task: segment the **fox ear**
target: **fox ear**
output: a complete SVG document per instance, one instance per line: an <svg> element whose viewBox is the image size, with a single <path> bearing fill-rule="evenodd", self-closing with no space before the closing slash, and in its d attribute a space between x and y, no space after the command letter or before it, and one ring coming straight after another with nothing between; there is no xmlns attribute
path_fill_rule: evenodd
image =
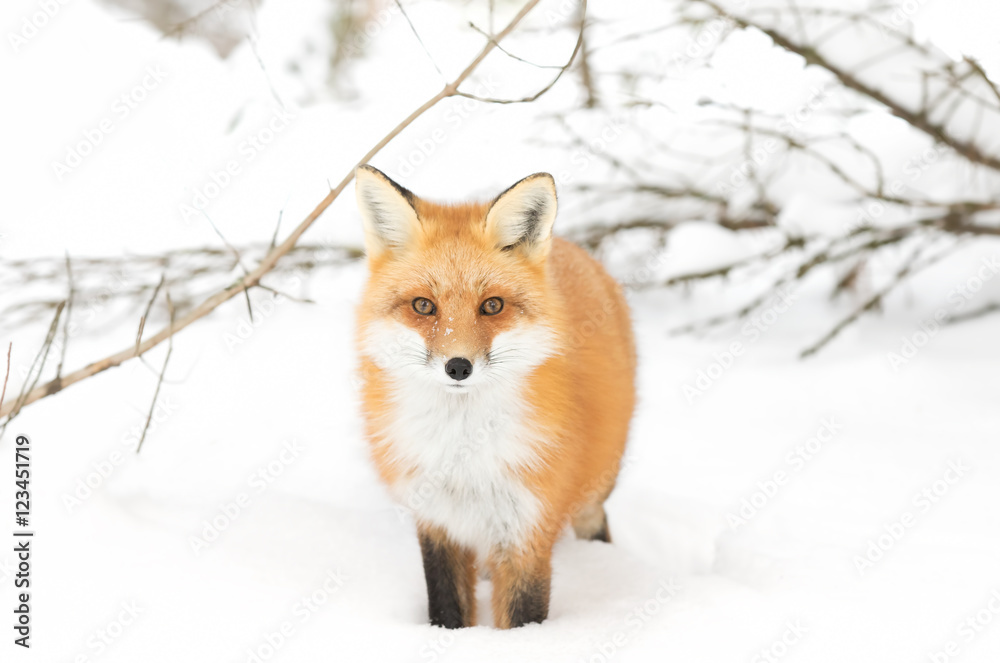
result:
<svg viewBox="0 0 1000 663"><path fill-rule="evenodd" d="M404 247L414 238L419 229L420 225L415 208L416 197L411 192L399 185L379 170L369 165L363 165L358 167L355 173L357 203L362 217L367 253L372 256Z"/></svg>
<svg viewBox="0 0 1000 663"><path fill-rule="evenodd" d="M545 258L551 246L551 232L557 209L557 201L554 178L547 173L536 173L521 180L502 193L494 200L486 218L486 231L495 241L497 247L503 250L521 249L529 258L536 259Z"/></svg>

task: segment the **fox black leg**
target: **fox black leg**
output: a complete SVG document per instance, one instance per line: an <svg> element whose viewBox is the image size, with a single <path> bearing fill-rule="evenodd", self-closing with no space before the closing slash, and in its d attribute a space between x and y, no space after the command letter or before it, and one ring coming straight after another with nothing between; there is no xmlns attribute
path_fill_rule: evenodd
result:
<svg viewBox="0 0 1000 663"><path fill-rule="evenodd" d="M547 619L549 606L551 581L551 573L550 550L540 554L531 554L511 555L501 553L493 558L493 615L497 627L503 629L515 628L531 623L539 623Z"/></svg>
<svg viewBox="0 0 1000 663"><path fill-rule="evenodd" d="M450 541L443 531L437 528L419 527L419 538L423 561L428 598L428 611L431 624L452 629L475 625L475 584L476 580L475 555L472 551Z"/></svg>

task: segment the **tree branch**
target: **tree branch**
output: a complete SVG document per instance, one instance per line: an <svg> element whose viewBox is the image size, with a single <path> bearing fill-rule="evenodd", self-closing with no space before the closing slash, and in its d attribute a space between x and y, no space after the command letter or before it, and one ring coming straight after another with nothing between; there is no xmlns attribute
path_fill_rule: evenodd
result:
<svg viewBox="0 0 1000 663"><path fill-rule="evenodd" d="M10 371L10 367L12 346L12 342L9 342L7 357L6 371L3 386L2 392L0 392L0 408L2 408L3 403L5 396Z"/></svg>
<svg viewBox="0 0 1000 663"><path fill-rule="evenodd" d="M845 86L879 103L912 126L937 141L946 145L970 161L1000 172L1000 159L981 151L975 144L960 139L949 132L943 124L932 122L927 112L914 111L882 91L865 83L853 74L837 65L823 55L814 47L794 41L780 32L765 25L732 14L712 0L696 0L708 6L720 15L731 20L742 28L756 28L772 39L776 45L805 59L806 63L816 65L830 72Z"/></svg>
<svg viewBox="0 0 1000 663"><path fill-rule="evenodd" d="M485 103L506 104L530 103L536 100L549 91L560 79L573 63L583 44L584 36L584 25L586 10L587 0L581 0L582 7L580 11L582 17L577 41L571 54L566 62L548 84L534 94L516 99L502 99L481 97L468 93L456 91L457 95ZM506 31L501 33L489 43L496 47L499 42L505 35Z"/></svg>

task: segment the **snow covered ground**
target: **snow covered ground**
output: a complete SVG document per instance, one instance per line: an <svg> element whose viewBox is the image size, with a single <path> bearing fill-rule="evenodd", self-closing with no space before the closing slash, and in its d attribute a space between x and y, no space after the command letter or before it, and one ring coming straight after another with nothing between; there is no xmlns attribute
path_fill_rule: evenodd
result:
<svg viewBox="0 0 1000 663"><path fill-rule="evenodd" d="M352 380L353 311L364 277L363 264L319 271L304 288L316 305L279 302L260 292L254 324L238 298L178 336L151 432L140 455L133 454L166 349L110 371L29 407L0 443L4 463L12 462L14 433L31 436L33 455L33 647L24 652L6 629L0 660L49 662L270 661L884 661L991 662L1000 654L1000 360L995 317L937 329L920 323L959 306L954 289L984 280L976 303L998 298L1000 244L980 243L892 296L883 315L865 319L818 356L803 362L796 355L856 302L829 303L819 290L792 291L751 325L702 338L668 336L671 327L731 303L732 289L631 293L640 353L640 399L626 466L608 506L614 545L563 539L555 553L551 615L545 623L505 632L483 626L456 632L428 627L420 556L411 519L392 504L367 461ZM369 146L440 85L404 21L393 18L376 36L373 56L355 70L365 100L296 106L295 80L279 67L321 2L261 8L259 51L270 77L245 46L222 62L202 46L160 41L152 31L88 2L69 2L18 51L3 52L5 216L0 220L0 251L5 259L50 255L111 255L219 243L207 221L184 210L216 178L208 214L232 243L268 239L281 209L287 227L301 219ZM559 88L539 107L484 107L454 99L419 121L374 161L419 194L446 199L491 195L529 172L573 168L568 156L539 144L532 122L575 92ZM423 3L411 14L448 75L482 43L447 5ZM83 328L68 350L67 365L74 368L134 342L132 320L109 329ZM361 238L352 196L345 196L323 215L306 239L356 244ZM692 225L677 231L661 264L689 266L724 234ZM514 97L533 84L505 72L503 60L489 62L478 83ZM52 164L95 129L104 135L92 153L61 177ZM32 358L44 329L15 332L12 384ZM0 609L11 619L13 555L8 545L0 555ZM39 5L16 1L3 9L3 28L16 29ZM573 223L574 196L564 193L560 225ZM641 265L608 260L626 283ZM480 581L480 612L488 623L489 582ZM557 63L573 36L551 45ZM3 501L5 514L13 500L8 469ZM254 146L266 126L274 137ZM0 296L15 296L8 280Z"/></svg>

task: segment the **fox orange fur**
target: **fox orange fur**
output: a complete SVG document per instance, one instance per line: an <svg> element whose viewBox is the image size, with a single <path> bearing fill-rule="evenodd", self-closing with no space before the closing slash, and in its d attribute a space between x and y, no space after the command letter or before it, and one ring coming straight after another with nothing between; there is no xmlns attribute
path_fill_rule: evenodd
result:
<svg viewBox="0 0 1000 663"><path fill-rule="evenodd" d="M451 628L475 625L477 568L485 566L493 583L493 619L500 629L544 620L548 616L552 546L569 523L579 538L611 541L603 503L614 486L634 407L636 356L626 301L618 284L583 249L551 235L557 204L554 180L547 173L528 176L489 202L442 206L422 200L369 165L358 168L356 190L364 227L370 274L359 310L359 348L363 416L376 468L396 499L414 512L423 559L431 623Z"/></svg>

